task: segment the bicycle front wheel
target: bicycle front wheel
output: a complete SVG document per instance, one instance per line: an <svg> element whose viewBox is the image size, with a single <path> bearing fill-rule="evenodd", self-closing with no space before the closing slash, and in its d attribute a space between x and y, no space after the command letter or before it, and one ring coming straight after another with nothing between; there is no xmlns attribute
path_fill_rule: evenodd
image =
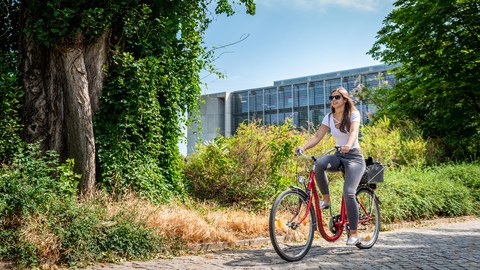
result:
<svg viewBox="0 0 480 270"><path fill-rule="evenodd" d="M312 206L307 213L308 196L302 190L296 189L291 189L285 191L279 195L275 201L270 213L269 222L269 233L272 244L275 250L280 257L287 261L296 261L301 260L307 254L311 247L314 238L315 226L315 215Z"/></svg>
<svg viewBox="0 0 480 270"><path fill-rule="evenodd" d="M360 189L357 193L357 200L359 207L359 220L357 233L360 241L356 246L361 249L368 249L372 247L376 242L378 238L379 234L380 226L380 213L377 199L372 191L368 189Z"/></svg>

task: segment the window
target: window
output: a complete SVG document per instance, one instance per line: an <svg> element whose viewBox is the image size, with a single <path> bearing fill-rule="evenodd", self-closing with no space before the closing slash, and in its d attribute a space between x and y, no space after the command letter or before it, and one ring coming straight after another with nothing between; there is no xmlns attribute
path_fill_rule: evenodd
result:
<svg viewBox="0 0 480 270"><path fill-rule="evenodd" d="M265 110L276 110L277 108L277 93L276 88L271 88L273 89L267 89L264 91L265 99Z"/></svg>
<svg viewBox="0 0 480 270"><path fill-rule="evenodd" d="M271 124L278 124L279 120L278 122L278 114L272 114L271 117Z"/></svg>
<svg viewBox="0 0 480 270"><path fill-rule="evenodd" d="M308 99L307 90L307 85L305 84L301 84L299 85L294 85L294 95L295 107L307 106Z"/></svg>
<svg viewBox="0 0 480 270"><path fill-rule="evenodd" d="M312 124L316 127L320 125L321 125L322 122L325 115L322 109L312 109L314 110L310 110L310 117Z"/></svg>
<svg viewBox="0 0 480 270"><path fill-rule="evenodd" d="M324 96L323 85L323 81L319 81L317 82L311 82L309 85L309 105L323 105L324 103Z"/></svg>
<svg viewBox="0 0 480 270"><path fill-rule="evenodd" d="M309 122L310 122L308 112L306 107L299 107L295 109L294 116L294 125L298 127L301 127L308 128Z"/></svg>
<svg viewBox="0 0 480 270"><path fill-rule="evenodd" d="M250 113L254 112L255 110L255 103L256 93L254 91L250 91L249 94L249 109Z"/></svg>
<svg viewBox="0 0 480 270"><path fill-rule="evenodd" d="M325 86L326 96L329 96L331 92L335 90L336 89L341 86L341 83L340 78L335 79L327 80L325 82Z"/></svg>
<svg viewBox="0 0 480 270"><path fill-rule="evenodd" d="M247 113L248 111L248 107L247 92L242 92L244 93L239 93L234 96L234 109L235 113Z"/></svg>
<svg viewBox="0 0 480 270"><path fill-rule="evenodd" d="M278 91L278 108L280 109L285 108L285 92L284 87L280 87Z"/></svg>
<svg viewBox="0 0 480 270"><path fill-rule="evenodd" d="M287 108L291 108L293 104L293 98L291 90L291 86L281 86L283 87L279 87L278 98L279 105L279 109Z"/></svg>
<svg viewBox="0 0 480 270"><path fill-rule="evenodd" d="M291 108L293 105L293 99L292 92L290 87L288 87L288 91L286 88L284 96L285 100L285 108Z"/></svg>

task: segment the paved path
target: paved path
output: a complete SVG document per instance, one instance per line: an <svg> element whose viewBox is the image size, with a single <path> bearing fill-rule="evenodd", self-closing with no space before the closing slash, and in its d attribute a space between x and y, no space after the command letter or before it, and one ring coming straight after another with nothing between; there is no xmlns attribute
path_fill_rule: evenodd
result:
<svg viewBox="0 0 480 270"><path fill-rule="evenodd" d="M159 269L293 269L446 269L480 269L480 219L463 222L443 224L431 227L411 228L380 233L379 240L373 248L368 250L362 250L345 245L345 236L336 243L328 243L322 240L314 243L309 253L301 262L289 263L282 260L269 245L254 249L212 252L197 256L185 256L168 259L162 259L143 262L127 262L120 265L106 264L88 268L88 270L129 270L144 269L148 270Z"/></svg>

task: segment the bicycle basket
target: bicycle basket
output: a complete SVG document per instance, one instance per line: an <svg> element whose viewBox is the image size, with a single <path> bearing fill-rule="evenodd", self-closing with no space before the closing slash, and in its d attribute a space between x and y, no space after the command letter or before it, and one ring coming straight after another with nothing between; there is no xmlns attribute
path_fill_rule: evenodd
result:
<svg viewBox="0 0 480 270"><path fill-rule="evenodd" d="M361 182L362 183L380 183L384 181L384 176L385 166L381 163L372 159L370 156L366 161L366 169L362 177Z"/></svg>

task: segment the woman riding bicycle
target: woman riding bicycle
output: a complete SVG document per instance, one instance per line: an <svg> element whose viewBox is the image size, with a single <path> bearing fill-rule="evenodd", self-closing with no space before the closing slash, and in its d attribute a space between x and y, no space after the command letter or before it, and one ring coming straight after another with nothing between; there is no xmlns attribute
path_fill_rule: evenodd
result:
<svg viewBox="0 0 480 270"><path fill-rule="evenodd" d="M342 86L332 91L330 98L331 102L331 113L327 114L324 118L321 126L314 136L305 145L297 148L297 151L304 151L313 147L321 141L329 129L336 140L336 145L341 146L340 151L317 160L315 172L315 178L322 194L323 201L319 204L322 209L331 207L326 171L338 171L340 166L343 165L345 169L345 180L343 190L350 230L349 237L347 241L347 245L354 245L360 243L357 236L358 218L358 206L356 200L356 191L366 166L362 151L361 151L358 138L361 116L354 104L347 91Z"/></svg>

